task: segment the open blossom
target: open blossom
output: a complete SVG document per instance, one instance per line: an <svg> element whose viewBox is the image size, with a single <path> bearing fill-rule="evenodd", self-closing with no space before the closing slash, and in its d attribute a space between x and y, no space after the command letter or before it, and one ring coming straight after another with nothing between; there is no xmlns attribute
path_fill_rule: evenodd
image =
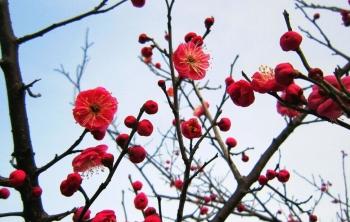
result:
<svg viewBox="0 0 350 222"><path fill-rule="evenodd" d="M199 80L205 78L206 71L209 66L209 61L210 56L204 53L201 47L191 41L189 42L180 44L176 50L173 55L173 60L175 68L178 72L180 77L184 78L188 78L192 80Z"/></svg>
<svg viewBox="0 0 350 222"><path fill-rule="evenodd" d="M205 108L209 108L209 103L205 101L203 105L202 104L198 106L194 109L193 115L197 117L199 117L205 114Z"/></svg>
<svg viewBox="0 0 350 222"><path fill-rule="evenodd" d="M106 150L108 149L107 145L98 145L98 146L85 149L77 156L73 159L72 164L74 172L84 172L93 169L93 168L103 166L103 165L102 161L106 154Z"/></svg>
<svg viewBox="0 0 350 222"><path fill-rule="evenodd" d="M271 91L275 92L283 90L283 86L282 86L276 82L275 78L275 74L273 69L267 66L259 66L259 71L254 73L252 77L252 80L251 85L254 91L261 93L266 93Z"/></svg>
<svg viewBox="0 0 350 222"><path fill-rule="evenodd" d="M308 107L312 110L316 111L320 116L323 116L328 118L331 120L335 120L340 117L343 113L343 112L340 106L321 89L316 85L312 86L312 91L308 98ZM333 86L338 89L340 89L340 86L335 76L334 75L324 76L324 80ZM341 80L347 90L350 90L350 77L346 77Z"/></svg>
<svg viewBox="0 0 350 222"><path fill-rule="evenodd" d="M117 102L116 98L112 97L111 93L106 90L105 88L101 87L97 87L97 88L84 91L81 91L78 95L76 99L75 104L73 111L73 115L76 121L82 126L90 130L102 129L106 129L112 121L117 110L117 106L118 102Z"/></svg>

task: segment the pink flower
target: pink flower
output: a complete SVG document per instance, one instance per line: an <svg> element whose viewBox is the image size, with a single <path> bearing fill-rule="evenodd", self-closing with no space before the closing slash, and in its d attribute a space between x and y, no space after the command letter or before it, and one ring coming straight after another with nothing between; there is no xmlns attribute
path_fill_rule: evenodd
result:
<svg viewBox="0 0 350 222"><path fill-rule="evenodd" d="M312 86L312 91L308 98L308 107L312 110L316 111L320 116L323 116L330 119L331 120L335 120L340 117L343 113L343 111L340 106L321 89L316 85ZM335 76L333 75L329 75L331 76L326 76L325 75L324 80L333 86L338 89L340 89L340 85L339 85ZM342 79L342 81L347 90L350 90L350 77L346 77Z"/></svg>
<svg viewBox="0 0 350 222"><path fill-rule="evenodd" d="M103 166L102 160L106 153L107 148L108 149L107 145L98 145L98 146L85 149L77 156L73 159L72 164L74 172L84 172L92 169L96 167Z"/></svg>
<svg viewBox="0 0 350 222"><path fill-rule="evenodd" d="M75 102L75 106L73 110L73 115L76 121L82 126L90 130L102 129L106 129L112 121L117 110L117 106L118 102L117 102L116 98L112 97L110 93L105 88L101 87L97 87L97 88L84 91L80 92L77 97Z"/></svg>
<svg viewBox="0 0 350 222"><path fill-rule="evenodd" d="M205 108L208 108L209 107L209 103L205 101L203 106L202 104L196 107L193 113L194 116L199 117L205 114Z"/></svg>
<svg viewBox="0 0 350 222"><path fill-rule="evenodd" d="M192 42L184 43L180 44L176 50L173 55L173 60L175 68L178 72L180 77L184 78L188 78L192 80L199 80L205 78L206 71L209 66L209 62L208 61L210 57L209 55L204 53L201 47L195 44L191 41Z"/></svg>
<svg viewBox="0 0 350 222"><path fill-rule="evenodd" d="M94 218L93 218L91 222L115 222L117 221L115 213L113 210L104 210L96 214Z"/></svg>

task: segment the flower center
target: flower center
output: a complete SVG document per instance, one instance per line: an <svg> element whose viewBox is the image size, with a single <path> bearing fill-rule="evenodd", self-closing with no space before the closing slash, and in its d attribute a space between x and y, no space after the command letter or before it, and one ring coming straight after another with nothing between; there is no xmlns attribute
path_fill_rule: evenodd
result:
<svg viewBox="0 0 350 222"><path fill-rule="evenodd" d="M91 106L90 104L90 109L93 113L97 114L100 110L100 106L96 104L92 104Z"/></svg>
<svg viewBox="0 0 350 222"><path fill-rule="evenodd" d="M195 58L191 55L190 54L187 58L187 62L192 65L193 64L196 62Z"/></svg>

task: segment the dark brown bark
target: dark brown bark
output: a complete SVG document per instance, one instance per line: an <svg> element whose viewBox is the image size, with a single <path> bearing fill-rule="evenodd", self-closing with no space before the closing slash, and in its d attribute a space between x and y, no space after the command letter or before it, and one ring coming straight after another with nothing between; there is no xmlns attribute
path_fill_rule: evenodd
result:
<svg viewBox="0 0 350 222"><path fill-rule="evenodd" d="M26 221L36 222L37 221L42 221L43 217L46 217L46 213L43 209L40 198L34 198L31 193L32 187L37 186L38 184L38 179L35 175L36 167L33 149L31 143L30 135L25 103L25 88L22 79L18 57L18 45L12 28L9 10L8 0L0 0L0 39L2 54L2 59L0 60L0 64L4 74L6 84L8 100L9 110L14 148L13 156L15 156L17 168L24 170L27 174L27 178L25 184L18 189L21 195L23 206L23 214Z"/></svg>

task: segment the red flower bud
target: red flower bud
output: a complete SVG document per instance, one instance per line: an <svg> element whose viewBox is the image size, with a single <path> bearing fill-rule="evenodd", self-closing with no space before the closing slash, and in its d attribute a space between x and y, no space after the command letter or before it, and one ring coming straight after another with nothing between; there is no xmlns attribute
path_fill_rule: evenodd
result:
<svg viewBox="0 0 350 222"><path fill-rule="evenodd" d="M235 82L233 78L230 76L226 78L225 81L226 87L227 87L233 83Z"/></svg>
<svg viewBox="0 0 350 222"><path fill-rule="evenodd" d="M153 126L151 122L149 120L145 119L143 120L141 120L138 124L137 129L137 133L141 136L150 136L152 134L153 130Z"/></svg>
<svg viewBox="0 0 350 222"><path fill-rule="evenodd" d="M96 140L101 140L103 139L105 135L107 130L103 128L104 129L95 129L91 131L90 132Z"/></svg>
<svg viewBox="0 0 350 222"><path fill-rule="evenodd" d="M167 41L169 41L170 37L168 33L166 32L164 36L164 39Z"/></svg>
<svg viewBox="0 0 350 222"><path fill-rule="evenodd" d="M182 190L183 185L183 181L181 179L177 179L174 181L174 185L178 190Z"/></svg>
<svg viewBox="0 0 350 222"><path fill-rule="evenodd" d="M130 161L134 163L141 163L146 157L146 150L141 146L137 146L138 145L128 148L128 153Z"/></svg>
<svg viewBox="0 0 350 222"><path fill-rule="evenodd" d="M160 217L156 214L152 214L154 215L150 215L145 218L144 222L161 222L161 221Z"/></svg>
<svg viewBox="0 0 350 222"><path fill-rule="evenodd" d="M9 177L9 181L10 185L16 188L17 187L21 186L25 182L26 176L26 172L22 170L16 170L12 172L11 173Z"/></svg>
<svg viewBox="0 0 350 222"><path fill-rule="evenodd" d="M158 109L158 105L157 102L156 102L152 100L149 100L145 102L143 106L144 109L147 114L153 114L157 113Z"/></svg>
<svg viewBox="0 0 350 222"><path fill-rule="evenodd" d="M96 214L94 218L93 218L91 222L117 222L116 215L115 217L115 212L112 210L104 210Z"/></svg>
<svg viewBox="0 0 350 222"><path fill-rule="evenodd" d="M206 29L210 29L211 27L214 23L214 17L213 16L211 17L206 18L204 22Z"/></svg>
<svg viewBox="0 0 350 222"><path fill-rule="evenodd" d="M183 121L181 124L181 131L184 136L185 137L189 139L197 138L201 136L202 134L201 130L201 126L196 118L192 118L187 121Z"/></svg>
<svg viewBox="0 0 350 222"><path fill-rule="evenodd" d="M203 44L203 38L200 36L195 36L191 39L191 43L192 41L195 45L199 46L202 46Z"/></svg>
<svg viewBox="0 0 350 222"><path fill-rule="evenodd" d="M203 198L205 203L209 203L211 200L210 196L204 196L204 198Z"/></svg>
<svg viewBox="0 0 350 222"><path fill-rule="evenodd" d="M146 208L148 204L148 199L146 195L144 194L146 193L140 192L142 193L138 193L134 199L134 205L136 209L142 210Z"/></svg>
<svg viewBox="0 0 350 222"><path fill-rule="evenodd" d="M296 51L299 47L302 41L302 37L299 33L292 31L288 31L281 36L280 41L280 45L283 51Z"/></svg>
<svg viewBox="0 0 350 222"><path fill-rule="evenodd" d="M284 183L288 181L290 177L290 175L288 171L284 169L282 170L280 170L277 175L277 179L281 182Z"/></svg>
<svg viewBox="0 0 350 222"><path fill-rule="evenodd" d="M277 83L281 85L286 86L290 85L293 81L294 79L297 75L295 71L293 66L289 63L281 63L276 66L274 72L275 70L275 79Z"/></svg>
<svg viewBox="0 0 350 222"><path fill-rule="evenodd" d="M217 124L221 131L227 131L229 130L231 126L231 122L229 118L221 118L221 119Z"/></svg>
<svg viewBox="0 0 350 222"><path fill-rule="evenodd" d="M10 192L9 189L5 188L1 188L0 191L0 199L6 199L10 196Z"/></svg>
<svg viewBox="0 0 350 222"><path fill-rule="evenodd" d="M320 18L320 14L319 13L315 13L313 16L313 19L316 20Z"/></svg>
<svg viewBox="0 0 350 222"><path fill-rule="evenodd" d="M32 188L32 195L35 197L40 197L42 194L42 188L40 186L36 186Z"/></svg>
<svg viewBox="0 0 350 222"><path fill-rule="evenodd" d="M240 80L238 81L233 83L228 86L226 91L230 96L233 102L238 106L246 107L251 105L254 101L255 99L254 92L249 82L248 82L244 80Z"/></svg>
<svg viewBox="0 0 350 222"><path fill-rule="evenodd" d="M157 69L161 69L161 65L158 61L157 63L154 64L156 65L154 65Z"/></svg>
<svg viewBox="0 0 350 222"><path fill-rule="evenodd" d="M187 43L192 40L192 38L196 37L197 35L197 34L193 32L190 32L186 34L184 38L185 42Z"/></svg>
<svg viewBox="0 0 350 222"><path fill-rule="evenodd" d="M201 207L200 208L200 214L202 215L206 215L207 214L209 209L207 208L209 207L203 206Z"/></svg>
<svg viewBox="0 0 350 222"><path fill-rule="evenodd" d="M163 80L159 80L158 82L158 86L165 89L166 85L165 86L165 81Z"/></svg>
<svg viewBox="0 0 350 222"><path fill-rule="evenodd" d="M140 8L144 6L145 4L145 0L131 0L132 3L134 7Z"/></svg>
<svg viewBox="0 0 350 222"><path fill-rule="evenodd" d="M258 181L260 185L266 185L268 181L268 179L265 175L261 175L258 177Z"/></svg>
<svg viewBox="0 0 350 222"><path fill-rule="evenodd" d="M340 11L342 18L342 20L345 27L350 26L350 11L346 10L341 10L341 13Z"/></svg>
<svg viewBox="0 0 350 222"><path fill-rule="evenodd" d="M318 219L316 215L312 214L310 214L309 217L309 221L312 222L317 222L317 218Z"/></svg>
<svg viewBox="0 0 350 222"><path fill-rule="evenodd" d="M79 208L75 210L73 217L73 222L77 222L79 219L82 212L84 208L85 207L79 207ZM90 215L91 211L88 209L85 213L82 219L82 221L86 221L90 219Z"/></svg>
<svg viewBox="0 0 350 222"><path fill-rule="evenodd" d="M276 177L277 173L275 170L269 169L266 171L266 177L270 180L274 179Z"/></svg>
<svg viewBox="0 0 350 222"><path fill-rule="evenodd" d="M62 181L60 186L60 190L63 195L68 197L73 195L79 188L82 182L82 179L79 173L72 173L67 176L67 179L66 179Z"/></svg>
<svg viewBox="0 0 350 222"><path fill-rule="evenodd" d="M153 51L152 53L153 48L151 47L143 47L141 50L141 55L146 58L150 58L153 54Z"/></svg>
<svg viewBox="0 0 350 222"><path fill-rule="evenodd" d="M229 149L230 148L234 148L237 144L237 143L236 139L232 137L228 137L225 142Z"/></svg>
<svg viewBox="0 0 350 222"><path fill-rule="evenodd" d="M211 201L212 201L216 200L217 196L217 195L213 193L211 194L210 195Z"/></svg>
<svg viewBox="0 0 350 222"><path fill-rule="evenodd" d="M113 154L109 153L104 153L102 157L101 162L104 166L110 169L113 167L114 159L114 158Z"/></svg>
<svg viewBox="0 0 350 222"><path fill-rule="evenodd" d="M141 190L143 185L141 181L134 181L132 184L133 189L136 191L137 191Z"/></svg>
<svg viewBox="0 0 350 222"><path fill-rule="evenodd" d="M148 216L157 214L156 209L153 207L147 207L144 212L145 216L147 217Z"/></svg>
<svg viewBox="0 0 350 222"><path fill-rule="evenodd" d="M242 160L244 162L248 162L249 160L249 156L248 156L244 153L242 153L241 161Z"/></svg>
<svg viewBox="0 0 350 222"><path fill-rule="evenodd" d="M129 138L129 135L124 133L123 134L119 134L116 138L116 142L119 146L123 148L123 147L127 145L128 144L126 144Z"/></svg>
<svg viewBox="0 0 350 222"><path fill-rule="evenodd" d="M129 128L136 128L138 124L138 122L136 118L134 116L130 115L128 116L124 119L124 123L126 127L127 126Z"/></svg>
<svg viewBox="0 0 350 222"><path fill-rule="evenodd" d="M308 77L314 80L321 81L323 78L323 73L321 69L317 68L311 68L308 73Z"/></svg>
<svg viewBox="0 0 350 222"><path fill-rule="evenodd" d="M240 204L237 204L236 208L238 212L242 212L246 210L245 204L244 206L242 203L238 203Z"/></svg>
<svg viewBox="0 0 350 222"><path fill-rule="evenodd" d="M141 34L140 34L138 39L139 43L143 44L151 40L147 35L148 34L143 33Z"/></svg>
<svg viewBox="0 0 350 222"><path fill-rule="evenodd" d="M303 94L303 92L302 88L297 85L298 84L292 83L287 87L285 91L284 100L288 103L294 105L299 105L306 104L306 100Z"/></svg>

